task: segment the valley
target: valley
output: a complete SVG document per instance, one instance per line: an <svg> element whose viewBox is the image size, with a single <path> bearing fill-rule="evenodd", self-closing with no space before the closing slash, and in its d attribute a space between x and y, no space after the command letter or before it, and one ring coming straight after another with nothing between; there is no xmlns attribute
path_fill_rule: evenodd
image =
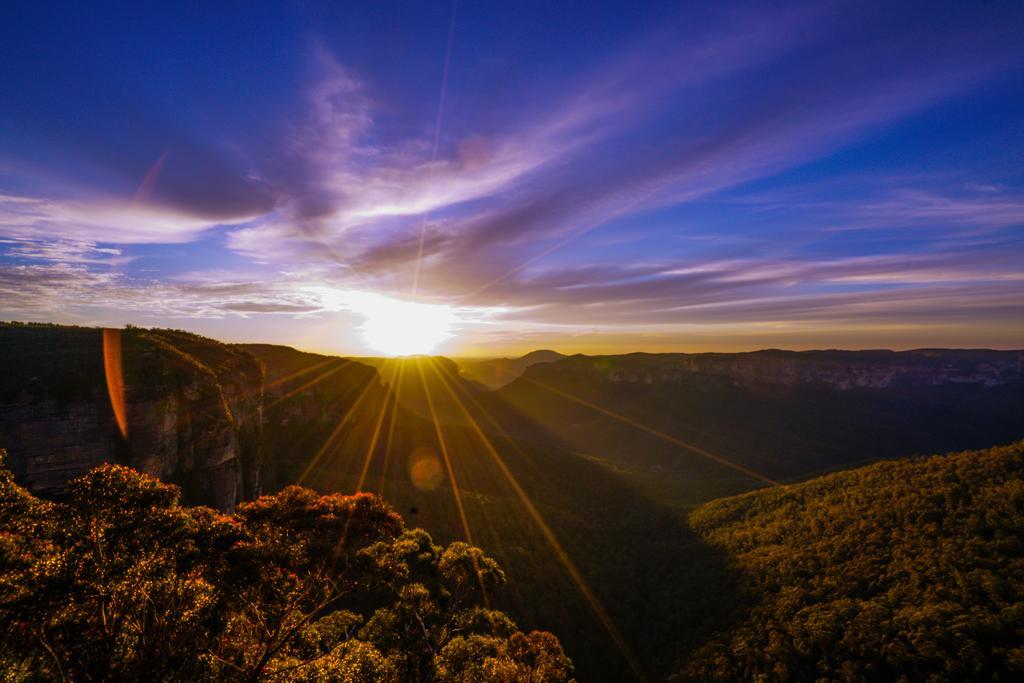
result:
<svg viewBox="0 0 1024 683"><path fill-rule="evenodd" d="M5 360L33 393L5 386L2 433L15 477L37 491L60 496L54 473L40 478L40 457L69 459L48 472L80 472L103 460L121 462L182 485L186 500L226 508L295 483L324 492L372 491L443 543L466 539L493 555L508 575L508 585L496 604L523 626L558 633L582 680L661 678L679 670L710 639L743 622L749 577L706 524L695 524L708 501L751 490L785 491L788 483L880 458L1008 443L1022 436L1024 354L1013 352L844 352L596 357L576 356L532 366L497 391L465 378L452 360L423 357L400 360L339 358L270 345L229 346L181 332L130 329L122 332L129 438L120 440L104 379L99 329L5 326ZM190 413L179 416L172 443L153 439L143 418L158 408L206 394L226 409L224 427L206 426ZM204 482L221 476L195 467L219 456L229 469L235 498ZM28 428L19 421L28 411L49 414L47 426ZM84 445L72 451L61 445L69 438ZM233 444L229 461L220 443Z"/></svg>

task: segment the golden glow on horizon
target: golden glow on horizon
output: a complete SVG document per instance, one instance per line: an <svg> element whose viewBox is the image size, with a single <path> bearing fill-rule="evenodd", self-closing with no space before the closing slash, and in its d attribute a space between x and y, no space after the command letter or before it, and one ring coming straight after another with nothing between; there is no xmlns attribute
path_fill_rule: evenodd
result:
<svg viewBox="0 0 1024 683"><path fill-rule="evenodd" d="M398 356L430 353L443 341L450 337L455 316L450 308L446 306L413 303L379 297L378 301L362 312L368 317L361 329L364 340L374 350L389 356Z"/></svg>

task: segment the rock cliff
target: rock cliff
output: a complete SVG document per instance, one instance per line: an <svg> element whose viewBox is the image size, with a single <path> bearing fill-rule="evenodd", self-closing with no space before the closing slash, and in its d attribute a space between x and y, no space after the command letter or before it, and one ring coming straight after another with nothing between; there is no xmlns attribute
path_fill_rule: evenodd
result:
<svg viewBox="0 0 1024 683"><path fill-rule="evenodd" d="M857 388L880 389L903 386L941 386L959 384L971 384L991 387L1024 381L1024 351L926 350L902 351L819 351L797 352L774 350L728 354L635 354L597 357L575 356L558 364L558 372L602 377L613 383L684 384L699 379L717 378L736 386L765 385L820 385L842 390Z"/></svg>
<svg viewBox="0 0 1024 683"><path fill-rule="evenodd" d="M201 337L177 331L129 329L115 332L123 379L115 392L107 385L119 385L109 374L113 361L104 357L104 333L99 329L44 325L4 324L0 326L0 365L4 374L0 387L0 445L9 451L9 465L18 480L36 493L58 494L66 481L103 462L119 462L182 486L186 500L229 510L239 501L258 495L261 439L262 368L248 353ZM122 399L124 425L119 425L114 405Z"/></svg>

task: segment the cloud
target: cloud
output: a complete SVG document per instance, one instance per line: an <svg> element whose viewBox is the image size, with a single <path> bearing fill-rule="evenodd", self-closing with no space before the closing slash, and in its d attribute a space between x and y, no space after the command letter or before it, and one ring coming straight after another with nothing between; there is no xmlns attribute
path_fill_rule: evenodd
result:
<svg viewBox="0 0 1024 683"><path fill-rule="evenodd" d="M826 308L833 320L854 320L869 313L861 304L869 300L880 303L916 299L932 299L931 292L941 291L955 301L970 302L975 295L978 307L965 309L981 316L985 299L998 292L991 309L1004 308L1007 316L1016 309L1006 307L1013 295L1024 300L1024 278L1014 251L953 252L781 261L771 257L695 262L687 265L673 264L625 265L610 263L547 272L508 282L502 292L511 310L510 318L571 325L608 324L622 326L740 323L747 321L783 322L818 315Z"/></svg>
<svg viewBox="0 0 1024 683"><path fill-rule="evenodd" d="M694 201L781 172L843 148L868 132L988 82L1019 58L1005 32L970 26L951 40L941 26L927 26L897 45L871 40L872 13L839 3L815 8L790 8L770 23L759 12L728 13L708 19L694 41L669 30L603 67L560 101L544 102L547 118L525 120L502 139L465 138L454 153L431 162L425 145L382 138L362 84L322 49L318 52L323 72L321 83L311 91L311 122L300 130L294 145L307 165L302 182L282 190L286 209L229 233L229 246L255 258L333 261L364 280L407 291L422 259L421 289L435 296L469 296L477 306L506 300L504 281L526 276L554 253L565 262L564 248L590 231L621 219ZM1019 205L995 200L939 204L918 195L860 208L892 219L976 221L990 227L1017 219ZM769 88L750 83L768 69L775 75ZM743 82L742 100L730 85Z"/></svg>
<svg viewBox="0 0 1024 683"><path fill-rule="evenodd" d="M365 317L384 306L414 318L424 309L446 312L446 324L455 326L478 323L500 314L499 310L405 302L387 298L375 292L336 288L324 285L324 273L314 270L265 274L222 272L187 273L170 280L147 280L113 269L95 267L88 259L75 263L37 263L30 261L0 267L0 310L19 315L62 317L72 314L78 316L91 309L114 309L146 319L189 318L198 320L246 317L259 314L281 314L291 316L313 316L348 311Z"/></svg>
<svg viewBox="0 0 1024 683"><path fill-rule="evenodd" d="M986 232L1011 227L1024 226L1024 198L1003 193L997 186L988 186L981 196L948 195L929 191L908 189L898 191L876 201L869 201L855 207L856 212L868 219L867 225L886 225L890 226L915 225L927 227L950 226L970 228L972 232ZM851 227L860 227L866 224L853 222Z"/></svg>
<svg viewBox="0 0 1024 683"><path fill-rule="evenodd" d="M89 264L113 266L120 266L131 262L131 258L122 255L122 250L117 248L99 247L92 242L65 240L52 241L48 240L0 239L0 254L16 260L38 260L70 264Z"/></svg>
<svg viewBox="0 0 1024 683"><path fill-rule="evenodd" d="M386 96L373 88L373 73L356 73L319 42L309 49L314 76L304 94L303 115L278 129L278 139L232 156L210 140L204 145L143 111L169 139L161 148L116 159L121 143L99 154L97 163L132 179L128 193L54 198L0 194L0 234L9 239L0 268L3 310L111 305L146 314L209 317L263 314L313 315L333 310L323 289L407 298L418 275L417 299L480 311L504 307L486 319L549 326L662 326L898 319L919 305L922 317L1015 316L1022 290L1019 240L1013 230L1024 224L1024 203L1006 182L975 177L955 190L935 183L866 178L855 197L821 190L743 193L744 188L832 155L933 106L977 90L1022 65L1017 35L981 12L969 13L953 32L938 14L831 2L714 8L648 34L576 77L554 96L517 91L504 117L513 123L495 134L470 112L461 112L459 128L445 131L436 157L424 127L411 130L388 123ZM128 262L116 245L193 242L224 225L226 247L266 268L262 274L201 271L156 282L101 270ZM718 198L737 222L720 229L699 215L684 224L671 212ZM622 232L655 223L644 246L607 239L588 242L587 235L600 227ZM686 248L674 248L672 239L686 236ZM879 38L883 24L893 35Z"/></svg>
<svg viewBox="0 0 1024 683"><path fill-rule="evenodd" d="M110 243L121 244L156 243L181 243L195 240L205 231L217 225L218 222L149 205L138 205L128 201L108 200L58 200L6 194L0 194L0 236L37 241Z"/></svg>
<svg viewBox="0 0 1024 683"><path fill-rule="evenodd" d="M453 238L483 239L484 232L502 232L504 223L549 213L558 213L562 207L580 203L572 195L557 202L531 195L548 180L564 184L564 174L579 172L573 165L595 145L621 134L624 119L639 125L664 108L665 94L704 84L787 50L792 32L820 16L821 9L783 12L770 30L759 18L743 16L720 28L722 35L702 36L663 35L598 71L560 101L533 104L546 115L528 114L516 130L494 139L471 133L459 139L451 154L432 160L422 139L381 142L364 84L318 43L313 51L321 76L308 95L309 120L295 129L287 148L290 154L268 178L280 196L280 206L274 214L231 233L228 244L242 252L262 256L271 242L301 256L358 259L360 254L346 247L355 228L378 232L381 224L412 217L391 234L401 243L421 226L416 218L428 212L449 211L476 200L514 195L518 198L511 208L473 212ZM665 68L650 69L658 50L670 50ZM370 261L388 247L379 243L368 247ZM558 186L552 190L571 195L571 188ZM621 185L617 178L605 181Z"/></svg>
<svg viewBox="0 0 1024 683"><path fill-rule="evenodd" d="M85 309L114 308L148 318L170 317L215 318L253 313L314 313L324 310L319 299L289 284L281 285L254 281L240 282L223 281L217 284L148 281L130 277L116 270L98 270L82 264L56 263L7 264L0 269L0 310L18 314L43 312L52 317Z"/></svg>

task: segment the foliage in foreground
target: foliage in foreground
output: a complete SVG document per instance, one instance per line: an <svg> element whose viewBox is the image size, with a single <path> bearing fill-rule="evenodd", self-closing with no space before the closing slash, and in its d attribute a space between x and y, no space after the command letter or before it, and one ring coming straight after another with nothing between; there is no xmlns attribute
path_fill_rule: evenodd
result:
<svg viewBox="0 0 1024 683"><path fill-rule="evenodd" d="M1024 673L1024 441L1008 447L884 463L816 479L803 484L760 491L707 504L691 514L691 523L712 542L728 550L746 578L749 612L737 616L736 624L694 652L680 677L689 680L931 680L1020 680Z"/></svg>
<svg viewBox="0 0 1024 683"><path fill-rule="evenodd" d="M400 517L374 495L320 495L297 486L243 505L229 517L206 508L179 506L179 489L124 467L107 464L70 483L66 502L40 501L13 483L10 473L0 468L0 666L9 680L326 680L563 681L573 670L556 637L546 632L521 633L505 614L485 608L488 594L505 581L500 567L478 549L458 542L441 549L423 530L406 530Z"/></svg>

